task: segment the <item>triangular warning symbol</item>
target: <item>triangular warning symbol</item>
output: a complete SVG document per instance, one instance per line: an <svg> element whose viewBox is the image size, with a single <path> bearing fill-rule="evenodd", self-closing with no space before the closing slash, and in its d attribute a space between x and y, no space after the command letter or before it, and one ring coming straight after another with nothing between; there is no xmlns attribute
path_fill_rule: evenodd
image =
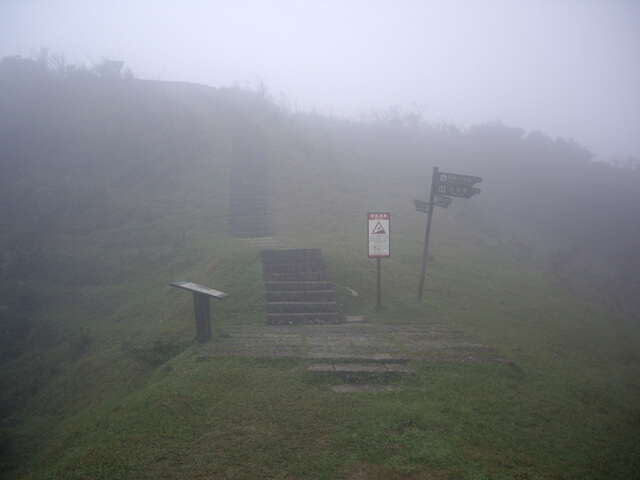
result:
<svg viewBox="0 0 640 480"><path fill-rule="evenodd" d="M372 234L377 234L386 235L386 232L384 228L380 222L378 222L374 228L372 232Z"/></svg>

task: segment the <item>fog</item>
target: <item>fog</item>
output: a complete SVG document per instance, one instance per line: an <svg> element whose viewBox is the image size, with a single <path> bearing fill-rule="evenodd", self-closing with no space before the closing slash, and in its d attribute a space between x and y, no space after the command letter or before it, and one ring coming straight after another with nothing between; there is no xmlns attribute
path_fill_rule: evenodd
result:
<svg viewBox="0 0 640 480"><path fill-rule="evenodd" d="M196 82L214 86L232 86L267 89L270 96L288 108L355 118L388 108L419 109L427 122L453 124L463 128L494 121L555 137L574 140L592 151L596 159L640 157L640 88L640 28L640 2L631 1L407 1L178 1L74 1L4 0L0 5L0 57L15 55L30 57L42 47L64 54L67 64L95 65L105 58L123 60L137 77Z"/></svg>
<svg viewBox="0 0 640 480"><path fill-rule="evenodd" d="M634 20L638 7L632 3L419 2L267 3L87 2L0 1L0 478L22 478L186 478L398 478L403 477L636 478L640 381L640 183L638 75ZM411 201L430 199L432 170L482 177L479 195L454 199L427 218ZM387 236L393 236L392 258L367 258L365 212L390 212ZM423 302L416 299L426 228L433 219ZM230 294L224 302L187 295L180 280Z"/></svg>

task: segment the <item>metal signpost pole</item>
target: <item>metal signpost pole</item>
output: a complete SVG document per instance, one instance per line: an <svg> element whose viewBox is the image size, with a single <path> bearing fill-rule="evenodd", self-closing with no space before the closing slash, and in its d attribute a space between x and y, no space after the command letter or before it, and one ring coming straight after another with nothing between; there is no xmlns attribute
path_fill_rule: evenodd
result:
<svg viewBox="0 0 640 480"><path fill-rule="evenodd" d="M473 187L474 184L482 182L482 178L474 176L449 173L439 173L438 167L434 167L433 170L430 198L428 203L421 200L414 200L414 204L417 210L428 214L427 225L426 229L422 262L422 267L419 285L418 301L422 300L430 234L432 218L435 205L446 208L451 204L452 200L450 197L469 198L480 193L480 189Z"/></svg>
<svg viewBox="0 0 640 480"><path fill-rule="evenodd" d="M377 309L382 309L381 298L381 259L390 257L390 212L369 212L367 216L368 244L368 258L376 258L377 262Z"/></svg>
<svg viewBox="0 0 640 480"><path fill-rule="evenodd" d="M382 309L381 298L381 259L379 256L377 259L377 304L376 308L379 310Z"/></svg>
<svg viewBox="0 0 640 480"><path fill-rule="evenodd" d="M433 170L430 198L428 208L428 214L424 245L420 280L419 284L418 301L422 301L426 267L428 250L428 246L432 220L434 205L435 184L438 174L438 167L434 167Z"/></svg>

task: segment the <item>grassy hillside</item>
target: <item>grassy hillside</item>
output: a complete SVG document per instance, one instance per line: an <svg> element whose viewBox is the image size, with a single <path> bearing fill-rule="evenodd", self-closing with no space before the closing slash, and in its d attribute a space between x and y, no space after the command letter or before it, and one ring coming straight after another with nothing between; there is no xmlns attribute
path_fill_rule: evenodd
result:
<svg viewBox="0 0 640 480"><path fill-rule="evenodd" d="M250 92L122 79L115 83L92 77L54 81L41 71L29 74L38 92L45 84L51 96L28 105L29 91L9 97L10 77L2 76L2 100L24 116L3 124L3 165L9 167L2 186L2 295L1 436L1 475L14 479L169 478L521 479L630 478L640 477L640 325L628 294L617 304L576 261L563 262L558 249L527 244L495 222L488 208L499 205L507 218L515 214L490 188L506 193L487 175L496 165L470 161L474 132L450 141L451 133L384 123L367 125L279 111L268 99ZM212 304L214 338L234 324L264 324L262 272L257 248L226 235L226 217L233 146L232 128L251 123L263 131L266 139L270 220L276 238L293 246L323 248L343 313L376 323L443 324L464 331L511 360L511 364L415 364L416 376L398 381L401 391L373 394L336 394L329 388L335 381L308 377L306 361L229 358L197 361L191 295L168 286L169 281L188 279L232 294L228 299ZM433 165L484 177L481 195L435 211L424 301L416 301L426 215L416 212L411 200L426 197ZM380 210L392 213L392 258L382 261L384 310L376 310L375 261L366 258L366 212ZM459 155L435 156L449 145L455 145Z"/></svg>

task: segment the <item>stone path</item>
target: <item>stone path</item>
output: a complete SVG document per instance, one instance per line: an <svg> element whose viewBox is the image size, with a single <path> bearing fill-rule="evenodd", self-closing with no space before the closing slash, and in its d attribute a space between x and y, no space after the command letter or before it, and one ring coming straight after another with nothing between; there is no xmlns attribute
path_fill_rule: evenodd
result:
<svg viewBox="0 0 640 480"><path fill-rule="evenodd" d="M249 245L259 249L260 250L265 250L288 249L293 248L290 244L279 238L268 236L269 237L239 238L238 241L246 245Z"/></svg>
<svg viewBox="0 0 640 480"><path fill-rule="evenodd" d="M269 237L271 233L268 216L267 189L267 166L265 142L263 133L257 126L236 124L233 130L233 146L231 179L229 195L228 218L228 231L231 236L241 238L260 238Z"/></svg>
<svg viewBox="0 0 640 480"><path fill-rule="evenodd" d="M509 363L495 349L482 345L465 333L440 325L383 325L367 323L348 323L336 325L288 325L278 326L258 325L230 327L211 343L204 347L199 358L233 356L268 358L303 358L326 364L368 364L401 365L411 362L490 362Z"/></svg>

